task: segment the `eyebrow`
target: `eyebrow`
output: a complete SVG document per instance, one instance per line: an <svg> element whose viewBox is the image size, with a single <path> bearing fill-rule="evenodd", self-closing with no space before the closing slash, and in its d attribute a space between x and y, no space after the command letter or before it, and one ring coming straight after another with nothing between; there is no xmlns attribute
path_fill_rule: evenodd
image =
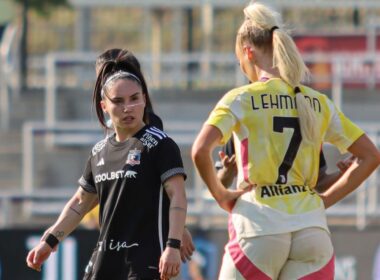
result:
<svg viewBox="0 0 380 280"><path fill-rule="evenodd" d="M136 92L133 94L129 96L131 97L135 97L136 95L140 94L140 92Z"/></svg>
<svg viewBox="0 0 380 280"><path fill-rule="evenodd" d="M116 96L112 98L110 97L108 97L111 101L114 100L124 99L125 98L120 96ZM127 98L132 98L138 95L139 93L140 95L140 92L136 92L134 93Z"/></svg>

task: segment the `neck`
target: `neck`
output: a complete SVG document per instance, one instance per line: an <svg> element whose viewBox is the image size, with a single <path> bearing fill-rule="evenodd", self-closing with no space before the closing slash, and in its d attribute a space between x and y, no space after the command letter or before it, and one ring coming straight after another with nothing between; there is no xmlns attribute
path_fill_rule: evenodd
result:
<svg viewBox="0 0 380 280"><path fill-rule="evenodd" d="M133 128L129 129L117 127L115 129L116 137L116 141L121 142L128 140L128 139L133 137L139 130L145 126L145 124L144 122L140 122L142 123Z"/></svg>
<svg viewBox="0 0 380 280"><path fill-rule="evenodd" d="M255 71L259 80L265 77L266 78L270 79L271 78L280 78L280 75L278 69L273 67L273 58L270 56L265 56L262 58L257 60L256 64L255 65Z"/></svg>

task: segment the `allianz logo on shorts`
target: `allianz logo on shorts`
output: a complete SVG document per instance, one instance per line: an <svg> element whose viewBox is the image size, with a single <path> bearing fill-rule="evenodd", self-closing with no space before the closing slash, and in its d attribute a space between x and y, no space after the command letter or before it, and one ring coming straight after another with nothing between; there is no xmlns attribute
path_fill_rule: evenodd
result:
<svg viewBox="0 0 380 280"><path fill-rule="evenodd" d="M136 171L128 170L127 171L123 170L118 170L120 171L115 171L103 173L99 174L95 176L95 183L98 183L106 181L110 181L118 179L129 178L136 178L137 174L138 174Z"/></svg>

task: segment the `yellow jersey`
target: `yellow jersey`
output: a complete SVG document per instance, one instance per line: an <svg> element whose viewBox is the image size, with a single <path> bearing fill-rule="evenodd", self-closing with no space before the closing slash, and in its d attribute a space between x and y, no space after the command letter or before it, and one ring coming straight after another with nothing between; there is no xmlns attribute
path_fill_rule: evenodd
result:
<svg viewBox="0 0 380 280"><path fill-rule="evenodd" d="M242 188L254 185L253 191L242 196L234 207L232 219L238 234L243 237L287 232L311 226L327 227L323 203L319 196L313 190L318 178L320 151L323 142L329 142L338 147L341 152L345 152L351 144L361 136L364 132L353 123L324 95L306 86L300 86L302 93L316 114L319 130L318 138L312 145L302 140L298 116L297 105L294 90L278 77L263 82L259 81L230 91L221 99L211 113L206 123L218 128L222 134L222 140L220 144L224 144L232 135L234 139L237 165L238 170L237 187Z"/></svg>

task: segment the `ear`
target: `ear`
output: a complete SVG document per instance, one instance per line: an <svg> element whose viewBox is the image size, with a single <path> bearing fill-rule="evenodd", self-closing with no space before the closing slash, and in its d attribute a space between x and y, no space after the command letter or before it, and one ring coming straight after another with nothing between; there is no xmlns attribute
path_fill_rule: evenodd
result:
<svg viewBox="0 0 380 280"><path fill-rule="evenodd" d="M100 105L104 113L107 113L107 108L105 100L101 100L100 103Z"/></svg>
<svg viewBox="0 0 380 280"><path fill-rule="evenodd" d="M254 59L254 51L252 47L247 45L243 47L243 51L246 56L250 62L251 61Z"/></svg>

